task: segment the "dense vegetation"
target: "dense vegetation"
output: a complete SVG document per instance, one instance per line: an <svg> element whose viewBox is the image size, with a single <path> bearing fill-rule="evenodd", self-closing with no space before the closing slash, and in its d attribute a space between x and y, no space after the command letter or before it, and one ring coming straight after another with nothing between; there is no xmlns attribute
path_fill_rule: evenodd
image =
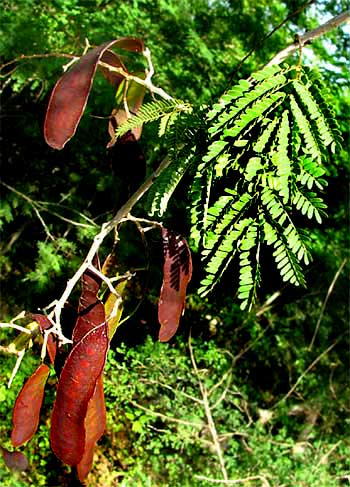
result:
<svg viewBox="0 0 350 487"><path fill-rule="evenodd" d="M161 283L162 254L160 238L151 232L141 239L138 228L130 222L122 227L115 255L119 272L136 272L124 294L123 321L111 343L104 379L107 409L107 429L96 450L94 467L85 485L157 486L162 487L221 485L209 480L226 478L251 486L336 486L349 484L348 320L349 258L348 224L349 152L349 28L332 29L302 54L305 85L326 91L337 133L334 148L316 135L319 157L327 161L320 174L299 152L293 154L306 190L317 190L312 203L305 206L296 200L296 224L304 227L308 251L300 254L303 263L312 256L308 267L295 273L305 288L283 283L269 250L261 251L258 273L238 290L240 269L255 241L255 209L246 215L251 232L240 257L218 283L214 277L204 282L204 288L215 286L208 295L203 287L203 269L211 265L213 231L207 238L207 262L197 253L204 227L191 227L189 186L196 180L195 172L186 172L165 211L157 187L136 209L137 216L147 216L146 208L166 226L188 237L191 246L194 271L188 290L186 309L177 335L168 345L157 342L158 324L156 307ZM106 128L116 95L100 74L96 77L86 111L75 136L60 153L45 145L42 128L50 92L70 54L81 55L87 39L93 46L124 35L142 38L151 52L155 71L153 82L175 98L193 106L189 118L201 144L204 115L212 105L211 120L229 110L234 95L227 96L225 110L216 103L223 92L258 70L292 41L295 33L309 30L346 9L346 2L317 2L283 1L148 1L59 0L51 2L22 0L4 2L1 21L2 95L2 146L1 253L1 322L8 322L23 310L37 312L61 295L67 281L80 265L100 224L110 218L171 149L171 136L158 137L158 124L145 124L140 141L105 148L111 137ZM79 485L73 471L60 463L50 450L48 433L54 390L51 386L45 397L38 434L21 450L29 457L29 467L23 472L11 471L0 461L0 483L9 487ZM13 329L1 329L0 446L11 450L11 412L21 385L39 364L40 340L28 342ZM224 170L237 153L222 153L227 136L219 122L209 144L222 143L204 157L204 163L215 160L217 174ZM246 186L237 184L234 192L248 195L261 166L247 151L242 157ZM297 109L291 105L280 105L279 118L269 120L278 125L280 146L289 135L287 124ZM224 193L228 181L217 182L211 214L214 218L232 193ZM269 74L271 84L279 75L278 86L290 94L289 67ZM28 348L10 389L6 388L19 352L25 344ZM258 116L250 136L258 129L267 134L261 157L269 146L268 126ZM127 53L124 60L136 73L145 68L136 55ZM241 146L234 130L240 121L226 117L224 129ZM262 39L289 15L289 20L262 43ZM22 59L8 65L14 58L36 54L48 55ZM200 215L192 210L192 224L201 222ZM281 198L296 188L283 185ZM75 318L73 307L66 312L68 322ZM287 62L292 66L298 65L298 54ZM107 240L102 250L108 251L113 243ZM230 223L220 231L229 235ZM76 306L78 289L70 301ZM277 253L277 264L286 257ZM239 62L255 48L244 63ZM146 104L154 100L146 94Z"/></svg>

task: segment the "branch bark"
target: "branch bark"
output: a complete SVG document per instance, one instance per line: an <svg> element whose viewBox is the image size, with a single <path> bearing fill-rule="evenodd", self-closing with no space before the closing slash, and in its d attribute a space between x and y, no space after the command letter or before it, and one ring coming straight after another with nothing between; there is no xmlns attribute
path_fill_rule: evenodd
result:
<svg viewBox="0 0 350 487"><path fill-rule="evenodd" d="M191 335L190 333L188 342L191 360L194 371L197 378L200 390L202 396L202 400L204 409L207 419L208 428L213 440L213 445L217 455L219 461L220 467L223 477L223 481L226 482L228 481L228 477L225 465L225 462L223 454L215 424L211 411L208 395L208 391L205 385L201 380L200 375L194 355L192 346L191 341Z"/></svg>
<svg viewBox="0 0 350 487"><path fill-rule="evenodd" d="M347 10L318 27L298 37L298 41L292 44L278 53L268 62L266 66L270 66L280 64L288 57L296 52L297 50L323 35L338 27L344 23L350 23L350 10Z"/></svg>
<svg viewBox="0 0 350 487"><path fill-rule="evenodd" d="M69 281L60 299L54 303L55 305L53 312L50 316L54 315L55 320L52 332L58 333L58 335L62 335L62 330L60 320L62 310L74 288L86 270L92 266L92 261L100 246L109 233L114 229L116 230L119 224L127 218L132 209L139 200L150 188L154 183L157 178L170 163L170 158L165 158L158 167L144 182L139 188L119 210L111 220L102 224L100 232L95 237L88 253L83 263Z"/></svg>

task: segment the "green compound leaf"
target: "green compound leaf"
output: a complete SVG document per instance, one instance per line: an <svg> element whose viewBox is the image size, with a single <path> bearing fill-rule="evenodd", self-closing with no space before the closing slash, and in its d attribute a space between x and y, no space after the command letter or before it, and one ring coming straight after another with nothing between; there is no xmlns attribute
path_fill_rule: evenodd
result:
<svg viewBox="0 0 350 487"><path fill-rule="evenodd" d="M169 100L159 100L147 103L144 103L138 111L136 115L129 118L116 129L116 137L120 137L130 130L136 129L145 123L148 123L166 117L167 123L169 120L169 115L173 115L183 112L192 112L192 107L190 104L186 103L181 100L173 99Z"/></svg>
<svg viewBox="0 0 350 487"><path fill-rule="evenodd" d="M252 75L251 81L241 81L222 96L209 112L207 116L209 138L206 151L196 173L192 187L191 230L194 246L200 249L205 270L199 291L203 296L212 290L235 258L239 262L238 295L244 309L250 309L256 298L260 282L259 254L262 246L269 245L273 247L273 258L283 281L296 285L306 285L302 267L310 262L310 255L303 231L297 227L301 221L314 220L321 223L326 205L319 193L327 184L324 178L326 171L327 153L339 143L339 132L321 80L314 71L286 66L269 67Z"/></svg>

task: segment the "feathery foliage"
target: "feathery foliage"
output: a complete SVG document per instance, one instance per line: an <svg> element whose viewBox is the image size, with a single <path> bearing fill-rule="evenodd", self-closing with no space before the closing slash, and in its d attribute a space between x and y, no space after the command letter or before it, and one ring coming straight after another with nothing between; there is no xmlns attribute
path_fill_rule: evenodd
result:
<svg viewBox="0 0 350 487"><path fill-rule="evenodd" d="M306 236L296 223L302 216L322 223L326 206L320 194L326 184L324 163L340 141L339 132L331 109L327 101L327 93L317 72L297 66L269 66L256 73L248 80L241 80L221 97L206 115L204 107L194 113L191 106L179 100L160 100L144 104L136 115L131 117L116 130L117 137L147 122L159 120L159 136L165 136L170 164L162 173L148 193L146 205L151 215L162 217L166 211L170 198L189 167L195 167L191 191L191 238L193 247L201 250L205 273L199 292L204 296L210 292L235 258L239 264L238 297L242 300L241 309L250 308L255 301L260 281L260 250L262 245L272 246L272 256L284 282L305 287L305 279L302 267L311 261Z"/></svg>
<svg viewBox="0 0 350 487"><path fill-rule="evenodd" d="M205 127L201 110L195 113L189 112L172 112L178 115L169 122L162 133L165 137L165 142L167 150L167 156L170 160L169 166L162 172L153 185L147 195L146 207L152 216L162 217L167 209L168 203L176 188L187 171L199 162L199 152L201 145L201 136L205 136ZM167 117L162 117L160 124L160 129L162 129L163 121Z"/></svg>
<svg viewBox="0 0 350 487"><path fill-rule="evenodd" d="M128 119L116 129L116 136L119 137L123 135L128 131L139 127L146 123L160 119L160 124L159 135L163 135L167 129L176 119L179 113L184 112L192 112L192 107L191 105L180 100L174 99L166 100L162 99L143 104L136 114Z"/></svg>
<svg viewBox="0 0 350 487"><path fill-rule="evenodd" d="M283 281L297 285L305 286L305 279L301 265L309 263L310 257L305 234L297 227L296 218L300 219L300 214L321 223L325 205L319 193L326 184L324 161L340 140L339 133L318 73L296 66L290 67L286 65L268 67L252 75L250 80L242 80L222 96L218 103L214 104L208 115L210 140L207 151L199 165L192 184L191 234L194 246L202 249L202 258L205 265L205 277L201 283L200 294L205 295L213 288L234 258L238 257L239 267L238 297L242 300L241 309L250 308L255 299L260 280L260 247L265 244L272 247L272 254Z"/></svg>

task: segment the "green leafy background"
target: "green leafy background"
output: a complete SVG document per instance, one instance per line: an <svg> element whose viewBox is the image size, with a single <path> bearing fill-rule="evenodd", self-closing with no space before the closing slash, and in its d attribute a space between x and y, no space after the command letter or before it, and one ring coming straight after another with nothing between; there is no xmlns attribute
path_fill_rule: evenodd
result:
<svg viewBox="0 0 350 487"><path fill-rule="evenodd" d="M254 89L275 90L293 95L286 106L281 98L279 118L258 110L253 132L261 131L254 148L244 142L241 132L231 132L243 122L233 116L224 120L236 101L252 94L243 80L259 70L275 53L293 41L294 34L313 27L346 9L346 2L319 1L297 15L263 43L241 66L238 62L277 24L303 4L299 1L136 1L58 0L54 1L4 0L1 13L0 53L3 64L21 55L58 52L81 55L87 37L92 46L126 34L143 38L151 51L155 69L154 83L193 108L179 114L164 135L158 138L159 123L145 124L140 143L148 162L130 159L119 147L108 152L107 118L113 107L115 93L101 75L96 78L86 112L75 136L62 152L55 152L43 144L42 126L49 93L68 59L57 57L26 59L2 70L2 178L0 210L1 222L1 321L7 321L24 309L36 312L58 296L84 256L99 225L120 206L167 154L177 162L140 205L136 213L145 217L147 208L171 229L192 237L194 274L178 337L169 344L157 344L157 299L161 282L162 253L159 239L151 232L145 245L133 224L123 227L117 253L121 269L142 269L127 289L125 316L133 312L131 318L120 326L111 347L105 381L109 426L97 449L95 463L86 485L106 485L166 487L212 485L197 477L223 478L202 409L198 379L189 356L189 329L200 378L207 389L229 479L253 478L244 485L341 486L349 483L348 323L349 255L348 225L349 150L349 30L335 29L303 54L303 71L299 77L284 66L254 84ZM51 378L38 433L24 449L31 466L26 472L10 472L0 459L0 483L9 487L78 485L73 473L50 453L48 430L55 382ZM266 185L260 192L261 207L268 209L269 219L250 211L240 220L242 240L233 260L210 294L198 297L204 263L216 272L211 256L230 217L218 219L230 207L230 214L248 207L266 169L283 184L277 187ZM16 360L7 348L18 334L1 328L1 354L0 419L1 445L10 449L11 409L22 383L37 367L40 350L37 342L29 350L10 390L6 387ZM301 263L303 271L293 273L306 287L290 285L281 278L290 272L288 252L298 244L293 270ZM206 235L194 202L204 201L207 213ZM127 55L124 62L135 71L145 66L136 56ZM273 152L286 154L283 171L273 167ZM259 264L252 246L265 229ZM274 223L283 217L285 206L293 208L295 220ZM332 151L328 130L337 144L333 118L343 139ZM214 186L210 197L203 198L203 175ZM245 176L245 187L236 187L230 171ZM300 148L299 154L286 151L286 136ZM250 312L239 309L248 297L256 296ZM286 184L282 181L292 166L295 177ZM205 157L213 157L216 166L210 173ZM326 93L327 105L319 104L319 92ZM310 103L310 94L318 103L319 116ZM207 131L222 116L222 123L207 135ZM322 140L311 137L317 124ZM234 168L234 160L242 153L242 165ZM307 114L314 120L312 128L303 121ZM309 347L318 324L318 331L313 346ZM300 122L296 134L293 120Z"/></svg>

